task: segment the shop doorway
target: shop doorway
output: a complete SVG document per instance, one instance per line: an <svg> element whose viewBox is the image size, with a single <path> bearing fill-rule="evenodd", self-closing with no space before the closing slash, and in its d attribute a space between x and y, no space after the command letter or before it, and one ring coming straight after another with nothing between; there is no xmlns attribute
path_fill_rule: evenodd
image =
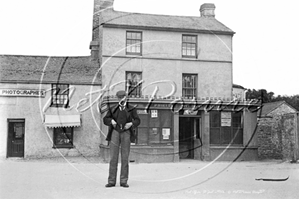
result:
<svg viewBox="0 0 300 199"><path fill-rule="evenodd" d="M7 157L24 157L24 147L25 127L25 120L23 119L9 119L8 122L8 137L7 142Z"/></svg>
<svg viewBox="0 0 300 199"><path fill-rule="evenodd" d="M201 137L201 118L199 117L190 117L182 116L180 117L179 118L179 155L180 159L201 159L201 148L202 144Z"/></svg>

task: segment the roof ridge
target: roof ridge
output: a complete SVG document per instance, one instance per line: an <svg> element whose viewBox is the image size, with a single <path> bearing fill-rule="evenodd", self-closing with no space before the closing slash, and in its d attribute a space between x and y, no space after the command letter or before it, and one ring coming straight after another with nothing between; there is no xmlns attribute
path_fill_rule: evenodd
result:
<svg viewBox="0 0 300 199"><path fill-rule="evenodd" d="M1 57L7 57L5 56L10 57L39 57L44 58L48 57L53 58L67 58L65 57L74 58L79 58L90 57L90 55L82 56L55 56L39 55L23 55L7 54L0 54Z"/></svg>
<svg viewBox="0 0 300 199"><path fill-rule="evenodd" d="M180 17L195 18L200 18L200 15L199 17L195 16L178 15L174 15L160 14L145 13L133 12L129 12L123 11L113 10L111 11L116 12L122 14L130 14L143 15L158 16L173 17ZM210 17L212 18L216 20L214 17ZM205 19L209 19L211 18L207 18Z"/></svg>

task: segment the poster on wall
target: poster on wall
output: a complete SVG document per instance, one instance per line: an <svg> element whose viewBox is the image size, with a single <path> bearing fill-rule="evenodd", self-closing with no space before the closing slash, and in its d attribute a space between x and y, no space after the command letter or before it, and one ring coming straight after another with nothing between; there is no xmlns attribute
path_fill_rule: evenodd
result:
<svg viewBox="0 0 300 199"><path fill-rule="evenodd" d="M221 126L231 126L231 112L221 112Z"/></svg>
<svg viewBox="0 0 300 199"><path fill-rule="evenodd" d="M170 135L170 128L163 128L162 131L163 139L169 139Z"/></svg>

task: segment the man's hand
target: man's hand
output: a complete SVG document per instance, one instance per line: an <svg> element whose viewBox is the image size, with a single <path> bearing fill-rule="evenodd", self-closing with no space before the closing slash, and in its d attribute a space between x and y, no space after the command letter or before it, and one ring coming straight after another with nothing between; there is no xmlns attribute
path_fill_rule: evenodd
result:
<svg viewBox="0 0 300 199"><path fill-rule="evenodd" d="M126 123L124 129L126 130L130 128L133 124L132 122L128 122L130 123Z"/></svg>
<svg viewBox="0 0 300 199"><path fill-rule="evenodd" d="M116 123L114 119L113 120L112 118L111 123L113 126L114 127L115 127L117 123Z"/></svg>

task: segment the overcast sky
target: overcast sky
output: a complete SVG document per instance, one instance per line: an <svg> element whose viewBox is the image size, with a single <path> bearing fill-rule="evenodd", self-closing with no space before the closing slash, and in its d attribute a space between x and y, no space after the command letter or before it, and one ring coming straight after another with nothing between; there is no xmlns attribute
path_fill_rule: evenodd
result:
<svg viewBox="0 0 300 199"><path fill-rule="evenodd" d="M159 14L193 16L200 16L199 9L202 3L214 3L216 7L215 13L218 20L236 33L233 38L233 82L246 88L255 89L265 89L269 92L273 92L277 95L290 95L299 94L300 40L300 7L299 0L271 1L263 0L171 0L115 0L114 10ZM29 55L64 56L83 56L90 55L89 45L92 35L93 0L0 0L0 54Z"/></svg>

